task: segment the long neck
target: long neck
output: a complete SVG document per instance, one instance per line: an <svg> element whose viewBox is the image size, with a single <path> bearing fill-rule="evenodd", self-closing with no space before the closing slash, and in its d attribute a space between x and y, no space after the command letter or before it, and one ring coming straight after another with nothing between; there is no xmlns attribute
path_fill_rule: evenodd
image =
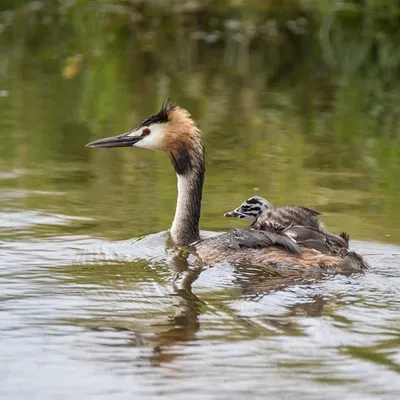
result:
<svg viewBox="0 0 400 400"><path fill-rule="evenodd" d="M204 155L202 154L198 164L182 173L177 172L177 183L178 195L175 215L170 232L173 241L176 245L187 246L193 242L200 239L199 230L199 223L201 207L202 190L204 179Z"/></svg>

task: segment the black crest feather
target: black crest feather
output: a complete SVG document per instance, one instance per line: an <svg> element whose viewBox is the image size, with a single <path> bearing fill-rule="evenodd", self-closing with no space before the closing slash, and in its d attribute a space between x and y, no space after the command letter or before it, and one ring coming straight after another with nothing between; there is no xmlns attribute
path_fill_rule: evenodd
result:
<svg viewBox="0 0 400 400"><path fill-rule="evenodd" d="M160 111L156 114L150 116L141 122L138 128L140 128L144 126L148 126L152 124L159 123L164 123L168 122L170 112L177 107L177 106L171 103L169 97L167 97L163 102Z"/></svg>

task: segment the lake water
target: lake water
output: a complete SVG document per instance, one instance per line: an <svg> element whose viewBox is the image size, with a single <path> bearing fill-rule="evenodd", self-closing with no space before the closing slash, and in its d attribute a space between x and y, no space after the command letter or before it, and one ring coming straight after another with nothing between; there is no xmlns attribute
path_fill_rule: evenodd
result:
<svg viewBox="0 0 400 400"><path fill-rule="evenodd" d="M391 113L398 105L366 94L368 84L359 79L336 79L322 71L307 70L276 82L261 64L230 65L225 51L211 46L193 46L191 55L184 55L171 43L156 57L133 39L119 42L114 36L94 37L92 42L60 40L60 31L52 30L43 42L31 42L17 30L11 41L0 35L4 58L0 66L0 397L6 399L133 399L375 399L396 399L400 397L400 162L396 120ZM210 234L247 223L222 217L224 212L236 207L250 195L262 195L275 204L301 204L322 211L324 224L333 232L348 231L352 236L352 248L364 255L371 267L365 274L326 276L279 274L259 268L226 264L205 268L187 265L164 244L175 208L176 182L168 157L139 149L86 149L88 141L126 131L157 110L166 95L192 112L204 134L207 151L207 170L200 226Z"/></svg>

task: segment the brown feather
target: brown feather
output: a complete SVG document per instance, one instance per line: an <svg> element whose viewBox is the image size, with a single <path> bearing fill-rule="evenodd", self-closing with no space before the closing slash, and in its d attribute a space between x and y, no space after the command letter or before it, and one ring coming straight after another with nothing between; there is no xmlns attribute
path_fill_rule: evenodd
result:
<svg viewBox="0 0 400 400"><path fill-rule="evenodd" d="M173 156L178 154L181 150L183 148L187 149L192 157L196 157L196 151L202 146L200 132L195 123L192 119L188 111L177 106L170 109L162 147L164 151Z"/></svg>

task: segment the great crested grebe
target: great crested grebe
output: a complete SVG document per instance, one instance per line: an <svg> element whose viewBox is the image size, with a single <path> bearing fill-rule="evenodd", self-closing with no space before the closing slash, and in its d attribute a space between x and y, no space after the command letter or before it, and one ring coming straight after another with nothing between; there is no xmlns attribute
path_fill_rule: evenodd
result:
<svg viewBox="0 0 400 400"><path fill-rule="evenodd" d="M172 240L176 246L189 246L194 248L198 261L204 266L223 261L229 262L267 265L277 268L292 268L304 270L317 270L329 272L351 272L364 270L367 266L362 257L346 248L342 248L340 252L332 251L324 245L324 251L319 251L314 248L308 248L296 242L293 236L300 237L304 241L308 239L325 244L325 236L321 237L320 232L309 227L299 226L291 226L290 231L270 230L266 231L249 228L236 228L226 233L201 240L199 230L200 211L205 168L205 156L204 147L200 131L187 110L175 105L164 103L160 111L142 121L137 128L121 135L99 139L88 144L89 147L138 147L166 152L169 156L177 176L178 197L174 219L170 231Z"/></svg>
<svg viewBox="0 0 400 400"><path fill-rule="evenodd" d="M319 219L322 213L303 206L274 206L264 198L259 196L253 196L242 203L239 207L234 210L224 214L225 217L229 217L244 218L253 221L250 227L257 230L261 230L273 232L278 232L291 238L299 245L317 250L324 253L337 254L347 254L350 236L344 232L338 235L325 231L322 223Z"/></svg>
<svg viewBox="0 0 400 400"><path fill-rule="evenodd" d="M252 196L245 201L237 208L224 214L225 217L234 217L254 221L265 211L272 208L272 204L262 197L258 196Z"/></svg>
<svg viewBox="0 0 400 400"><path fill-rule="evenodd" d="M225 217L234 217L247 219L253 221L251 227L256 229L267 230L270 228L283 229L295 225L309 226L321 230L323 229L323 225L319 218L322 214L319 212L303 206L274 206L264 198L259 196L253 196L244 201L239 207L234 210L224 214Z"/></svg>

